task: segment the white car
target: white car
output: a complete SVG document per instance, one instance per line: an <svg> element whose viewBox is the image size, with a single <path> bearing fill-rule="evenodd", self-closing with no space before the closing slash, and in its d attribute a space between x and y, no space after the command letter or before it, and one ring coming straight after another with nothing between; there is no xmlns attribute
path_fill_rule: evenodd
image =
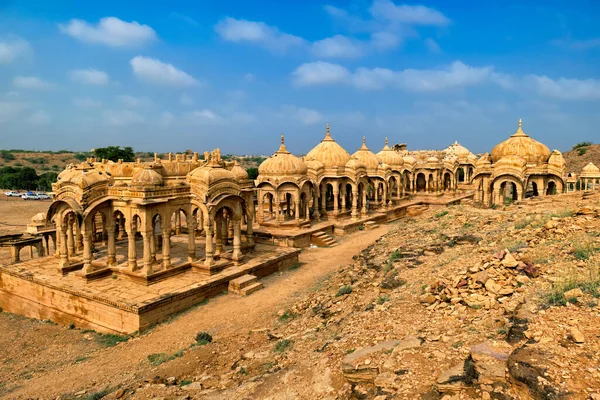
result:
<svg viewBox="0 0 600 400"><path fill-rule="evenodd" d="M37 194L38 198L38 199L43 200L47 200L52 198L47 194L43 193L39 193Z"/></svg>
<svg viewBox="0 0 600 400"><path fill-rule="evenodd" d="M24 200L38 200L40 199L38 195L34 193L24 193L26 194L22 194L21 198Z"/></svg>
<svg viewBox="0 0 600 400"><path fill-rule="evenodd" d="M20 197L21 195L21 194L15 191L8 191L10 192L5 192L5 195L8 197Z"/></svg>

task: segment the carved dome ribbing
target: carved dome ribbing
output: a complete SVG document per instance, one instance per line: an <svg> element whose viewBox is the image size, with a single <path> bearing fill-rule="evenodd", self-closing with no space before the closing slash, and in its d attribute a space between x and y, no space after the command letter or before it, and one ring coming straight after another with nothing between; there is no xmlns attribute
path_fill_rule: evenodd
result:
<svg viewBox="0 0 600 400"><path fill-rule="evenodd" d="M344 167L351 157L349 153L344 149L331 137L329 124L327 124L325 138L304 157L308 161L319 161L325 168Z"/></svg>
<svg viewBox="0 0 600 400"><path fill-rule="evenodd" d="M548 161L551 153L547 146L533 139L524 133L522 129L522 122L520 119L517 132L508 139L500 143L494 147L491 154L492 162L495 163L505 156L517 156L522 158L528 163L544 163Z"/></svg>
<svg viewBox="0 0 600 400"><path fill-rule="evenodd" d="M260 164L259 169L259 175L272 176L291 176L306 175L308 169L303 160L293 155L285 148L284 137L282 134L281 139L281 144L277 152Z"/></svg>

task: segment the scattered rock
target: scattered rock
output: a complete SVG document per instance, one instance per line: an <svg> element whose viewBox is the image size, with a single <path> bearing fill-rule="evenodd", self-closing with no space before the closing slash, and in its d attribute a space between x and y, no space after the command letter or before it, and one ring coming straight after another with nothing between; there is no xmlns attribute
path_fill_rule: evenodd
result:
<svg viewBox="0 0 600 400"><path fill-rule="evenodd" d="M573 327L569 328L569 336L573 342L580 344L585 342L585 340L584 336L577 328Z"/></svg>

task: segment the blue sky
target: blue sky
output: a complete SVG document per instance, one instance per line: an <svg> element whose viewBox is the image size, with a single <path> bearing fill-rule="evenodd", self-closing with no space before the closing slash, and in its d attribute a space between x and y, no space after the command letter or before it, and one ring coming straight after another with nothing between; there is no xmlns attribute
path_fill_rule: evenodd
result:
<svg viewBox="0 0 600 400"><path fill-rule="evenodd" d="M389 0L311 1L176 1L164 2L120 1L87 2L75 1L0 1L0 148L85 149L110 145L129 145L140 151L205 151L219 146L224 154L269 154L277 149L280 134L285 132L287 148L298 154L304 154L322 139L326 122L330 123L334 138L351 152L360 147L362 135L373 150L379 151L387 135L391 143L407 143L410 149L440 149L457 140L475 152L485 152L514 132L519 118L523 118L525 132L553 148L565 151L578 141L589 140L598 142L600 117L600 4L596 1L433 1L413 4Z"/></svg>

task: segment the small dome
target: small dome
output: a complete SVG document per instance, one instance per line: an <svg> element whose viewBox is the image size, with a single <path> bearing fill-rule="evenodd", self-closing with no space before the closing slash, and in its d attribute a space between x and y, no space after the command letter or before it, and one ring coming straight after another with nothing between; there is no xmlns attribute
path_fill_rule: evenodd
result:
<svg viewBox="0 0 600 400"><path fill-rule="evenodd" d="M319 161L325 168L340 167L345 166L351 157L349 153L338 144L335 141L331 136L329 124L326 125L326 137L305 156L305 160L310 161Z"/></svg>
<svg viewBox="0 0 600 400"><path fill-rule="evenodd" d="M476 165L479 166L483 166L491 164L490 156L489 153L485 153L476 161Z"/></svg>
<svg viewBox="0 0 600 400"><path fill-rule="evenodd" d="M585 166L582 170L582 175L585 174L600 174L600 169L591 162Z"/></svg>
<svg viewBox="0 0 600 400"><path fill-rule="evenodd" d="M147 164L144 168L135 173L132 178L131 183L133 186L142 187L147 187L162 186L164 183L163 178L159 172L157 172L153 165Z"/></svg>
<svg viewBox="0 0 600 400"><path fill-rule="evenodd" d="M379 152L376 155L382 162L389 165L393 168L394 167L399 167L404 165L404 158L397 152L392 149L388 146L388 140L386 137L385 141L385 145L383 149Z"/></svg>
<svg viewBox="0 0 600 400"><path fill-rule="evenodd" d="M446 154L450 155L454 155L460 159L465 159L472 155L472 154L468 149L461 145L456 141L444 150Z"/></svg>
<svg viewBox="0 0 600 400"><path fill-rule="evenodd" d="M284 134L281 137L281 144L279 150L260 164L259 169L259 175L272 176L289 176L306 175L307 171L307 165L300 159L292 154L286 149L284 141Z"/></svg>
<svg viewBox="0 0 600 400"><path fill-rule="evenodd" d="M526 167L527 163L524 159L516 155L507 155L496 162L494 166L494 171L499 171L503 168L509 167L521 169Z"/></svg>
<svg viewBox="0 0 600 400"><path fill-rule="evenodd" d="M492 162L496 162L506 156L512 155L520 157L529 163L543 163L547 162L551 154L549 149L543 144L533 139L524 133L522 129L522 120L519 120L518 128L517 132L508 139L502 142L494 147L491 154L492 158Z"/></svg>
<svg viewBox="0 0 600 400"><path fill-rule="evenodd" d="M556 167L560 169L566 167L566 162L561 152L557 150L554 150L551 155L548 161L548 164L552 166Z"/></svg>
<svg viewBox="0 0 600 400"><path fill-rule="evenodd" d="M209 186L218 182L227 180L229 181L236 182L236 178L234 174L230 171L223 167L217 164L213 166L212 160L205 166L199 167L190 172L187 176L188 178L188 182L195 183L200 183Z"/></svg>
<svg viewBox="0 0 600 400"><path fill-rule="evenodd" d="M240 163L236 160L235 159L234 166L231 170L231 171L236 179L236 180L241 181L248 180L249 176L246 170L241 167Z"/></svg>
<svg viewBox="0 0 600 400"><path fill-rule="evenodd" d="M404 163L410 165L410 166L414 166L417 162L417 160L414 156L410 155L407 155L403 157Z"/></svg>
<svg viewBox="0 0 600 400"><path fill-rule="evenodd" d="M40 224L45 225L46 221L46 214L42 212L36 214L31 218L31 222L34 224Z"/></svg>
<svg viewBox="0 0 600 400"><path fill-rule="evenodd" d="M110 174L96 169L92 163L84 162L76 166L71 166L57 176L57 184L63 184L70 183L78 186L84 188L100 183L107 182L111 179Z"/></svg>
<svg viewBox="0 0 600 400"><path fill-rule="evenodd" d="M345 165L345 170L355 171L359 169L366 169L366 165L356 157L351 157Z"/></svg>
<svg viewBox="0 0 600 400"><path fill-rule="evenodd" d="M364 136L361 148L352 155L352 157L357 159L365 165L368 170L373 171L377 170L379 166L380 162L376 155L372 152L370 150L366 145L366 139Z"/></svg>
<svg viewBox="0 0 600 400"><path fill-rule="evenodd" d="M310 161L304 160L304 162L308 169L310 171L318 174L324 170L324 168L323 164L317 161Z"/></svg>

